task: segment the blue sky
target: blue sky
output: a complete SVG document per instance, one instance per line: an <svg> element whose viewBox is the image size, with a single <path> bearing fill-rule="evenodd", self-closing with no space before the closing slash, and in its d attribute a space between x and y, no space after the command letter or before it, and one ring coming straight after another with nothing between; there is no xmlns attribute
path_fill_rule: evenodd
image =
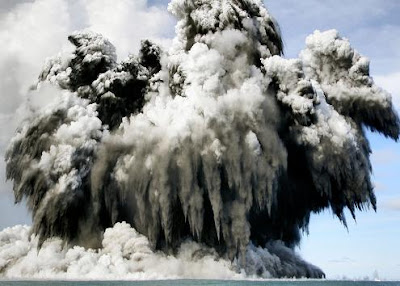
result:
<svg viewBox="0 0 400 286"><path fill-rule="evenodd" d="M348 230L328 211L320 215L314 215L311 220L309 235L305 235L299 250L305 259L321 267L329 278L337 278L345 276L349 278L361 278L372 275L376 270L381 278L392 279L400 279L400 249L398 239L400 235L400 184L397 178L400 168L400 145L379 135L368 132L372 150L373 175L378 203L378 212L369 211L357 214L357 223L348 215ZM305 38L315 30L337 29L341 35L349 39L353 47L371 59L371 74L381 86L392 92L397 111L400 107L400 6L400 0L327 0L323 1L313 0L294 1L290 0L266 0L265 4L280 25L284 40L286 57L296 57L304 45ZM14 54L10 52L7 61L0 55L0 63L9 63L14 68L6 70L7 74L14 73L21 75L19 65L24 64L24 76L15 81L0 80L0 87L3 92L0 96L0 155L4 155L4 150L15 126L10 121L23 97L22 93L28 82L32 80L37 73L45 57L52 55L62 48L65 42L65 36L69 31L87 26L98 29L103 33L107 33L102 22L97 22L79 12L80 8L77 1L72 1L67 4L61 0L51 2L45 0L29 1L5 1L0 3L0 39L2 43L6 42L5 51L18 51ZM166 44L174 32L174 21L163 12L168 1L162 0L148 1L148 6L156 5L160 7L144 17L153 19L151 23L135 22L134 18L119 15L120 20L106 19L115 28L125 27L129 31L111 40L123 53L132 46L133 51L140 39L147 35L162 39ZM4 163L0 161L0 229L17 224L30 222L29 216L24 206L13 206L11 184L5 182ZM64 9L59 13L44 13L42 19L34 18L30 21L28 15L38 15L38 10L49 9ZM16 53L25 46L26 38L30 38L32 46L26 56L20 56ZM147 9L145 0L135 0L132 9ZM48 40L43 37L41 29L51 32ZM0 69L0 77L5 78L5 69ZM69 14L75 17L63 17L59 15ZM48 23L54 24L49 31ZM119 40L129 37L129 41ZM13 37L12 30L18 35ZM52 45L47 44L50 38ZM55 20L61 24L55 25Z"/></svg>

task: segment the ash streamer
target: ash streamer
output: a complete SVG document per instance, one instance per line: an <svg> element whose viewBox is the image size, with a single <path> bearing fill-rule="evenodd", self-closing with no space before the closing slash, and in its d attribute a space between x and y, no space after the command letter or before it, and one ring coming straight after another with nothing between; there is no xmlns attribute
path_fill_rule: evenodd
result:
<svg viewBox="0 0 400 286"><path fill-rule="evenodd" d="M212 257L228 263L231 272L264 277L323 277L324 273L318 268L303 261L293 250L300 242L301 232L307 229L310 216L329 207L345 225L344 208L349 209L354 218L356 210L377 207L371 179L370 148L364 129L369 128L397 141L400 130L399 118L393 108L390 94L375 85L369 74L369 62L335 31L315 32L307 38L305 48L297 59L283 58L283 47L278 25L259 0L206 0L200 1L172 0L168 9L178 20L173 46L168 52L149 41L143 40L139 54L118 62L114 46L99 34L89 31L76 32L68 38L75 47L73 54L49 58L39 78L33 97L49 91L53 93L46 105L32 110L11 142L6 155L7 177L13 181L16 201L26 200L33 217L32 231L34 238L20 255L9 256L0 268L2 275L32 275L32 270L22 262L36 244L46 251L54 238L61 239L57 244L77 245L101 249L88 253L97 259L113 244L104 242L112 231L121 233L127 239L146 239L146 253L161 254L155 250L177 257L188 244L212 252ZM62 250L69 264L59 270L64 276L73 266L68 259L83 249ZM127 266L133 263L129 258L132 252L123 258ZM124 225L122 230L120 222L128 222L134 229Z"/></svg>

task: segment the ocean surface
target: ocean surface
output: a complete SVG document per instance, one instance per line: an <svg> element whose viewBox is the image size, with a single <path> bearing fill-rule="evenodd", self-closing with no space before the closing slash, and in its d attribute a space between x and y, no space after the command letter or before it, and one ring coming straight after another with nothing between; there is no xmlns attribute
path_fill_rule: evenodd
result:
<svg viewBox="0 0 400 286"><path fill-rule="evenodd" d="M204 285L216 286L288 286L292 285L297 286L396 286L400 285L400 281L340 281L318 280L286 280L274 281L276 280L268 281L239 281L217 280L176 280L154 281L0 281L0 286L6 286L10 285L15 286L51 286L49 285L62 286L72 285L81 286L92 286L96 285L103 286L173 286L206 286Z"/></svg>

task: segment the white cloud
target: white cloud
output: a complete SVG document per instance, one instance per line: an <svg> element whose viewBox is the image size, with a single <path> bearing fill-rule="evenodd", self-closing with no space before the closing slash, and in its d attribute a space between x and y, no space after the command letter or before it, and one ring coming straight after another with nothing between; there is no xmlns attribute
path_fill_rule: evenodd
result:
<svg viewBox="0 0 400 286"><path fill-rule="evenodd" d="M400 72L390 74L386 75L379 75L374 77L375 82L380 86L388 91L392 94L392 100L397 110L400 111Z"/></svg>
<svg viewBox="0 0 400 286"><path fill-rule="evenodd" d="M29 85L33 83L46 57L56 53L60 50L64 42L68 32L69 20L67 13L67 6L63 0L39 0L33 3L25 3L17 6L0 20L0 41L2 44L2 52L0 55L0 88L1 92L0 113L13 113L18 106Z"/></svg>
<svg viewBox="0 0 400 286"><path fill-rule="evenodd" d="M390 210L400 211L400 197L397 197L386 200L383 204L383 207Z"/></svg>
<svg viewBox="0 0 400 286"><path fill-rule="evenodd" d="M16 6L17 5L21 4L20 3L28 2L32 2L35 0L2 0L0 3L0 17L2 13L6 13Z"/></svg>
<svg viewBox="0 0 400 286"><path fill-rule="evenodd" d="M172 18L167 12L165 8L154 7L147 7L147 0L137 0L133 1L129 0L112 1L104 0L82 0L87 10L88 16L89 28L104 35L110 39L113 44L117 47L117 52L120 57L124 57L130 52L136 52L139 46L141 39L151 39L159 42L168 44L168 36L172 37L174 22Z"/></svg>

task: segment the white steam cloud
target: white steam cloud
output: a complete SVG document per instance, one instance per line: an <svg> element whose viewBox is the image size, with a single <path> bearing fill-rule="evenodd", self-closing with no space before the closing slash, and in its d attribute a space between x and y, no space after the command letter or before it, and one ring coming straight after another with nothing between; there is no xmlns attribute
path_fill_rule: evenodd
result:
<svg viewBox="0 0 400 286"><path fill-rule="evenodd" d="M87 29L69 34L68 39L73 46L47 61L20 112L25 118L6 151L7 177L13 181L14 194L17 202L25 200L33 218L33 228L17 227L0 232L0 275L5 277L70 278L88 277L111 279L122 276L131 279L160 278L325 277L320 269L302 260L294 251L309 223L310 214L330 208L345 225L344 209L348 208L354 217L355 211L376 205L371 179L370 148L364 133L365 126L397 141L400 132L399 119L393 108L390 94L378 87L369 75L369 61L334 30L324 32L316 31L306 39L306 46L297 59L284 59L281 36L277 24L259 0L208 0L200 1L172 0L168 9L178 20L175 37L168 52L152 41L144 40L137 47L137 55L126 55L129 48L136 47L129 39L145 35L156 40L169 18L158 8L146 9L146 1L122 1L112 6L106 1L81 1L71 6L60 0L58 9L68 9L83 19L86 27L97 29L116 42L120 53L106 36ZM49 4L47 0L24 5L27 10ZM143 25L127 30L132 15ZM65 35L67 29L55 33ZM98 20L110 16L106 22ZM151 22L155 16L160 22Z"/></svg>
<svg viewBox="0 0 400 286"><path fill-rule="evenodd" d="M170 255L160 252L153 251L147 238L125 223L118 223L113 227L105 231L101 249L96 250L83 248L78 246L67 248L62 240L58 238L48 239L39 250L37 237L30 236L30 228L26 226L17 226L3 230L0 234L0 269L4 278L54 279L138 280L179 279L225 279L236 280L252 278L269 278L276 277L285 268L290 267L294 260L306 264L290 249L280 244L270 245L264 249L249 246L246 254L249 262L246 269L240 269L236 260L232 262L221 258L213 249L189 240L182 244L175 255ZM282 260L274 251L284 253L292 259L286 261ZM300 269L293 269L293 275L306 276Z"/></svg>

